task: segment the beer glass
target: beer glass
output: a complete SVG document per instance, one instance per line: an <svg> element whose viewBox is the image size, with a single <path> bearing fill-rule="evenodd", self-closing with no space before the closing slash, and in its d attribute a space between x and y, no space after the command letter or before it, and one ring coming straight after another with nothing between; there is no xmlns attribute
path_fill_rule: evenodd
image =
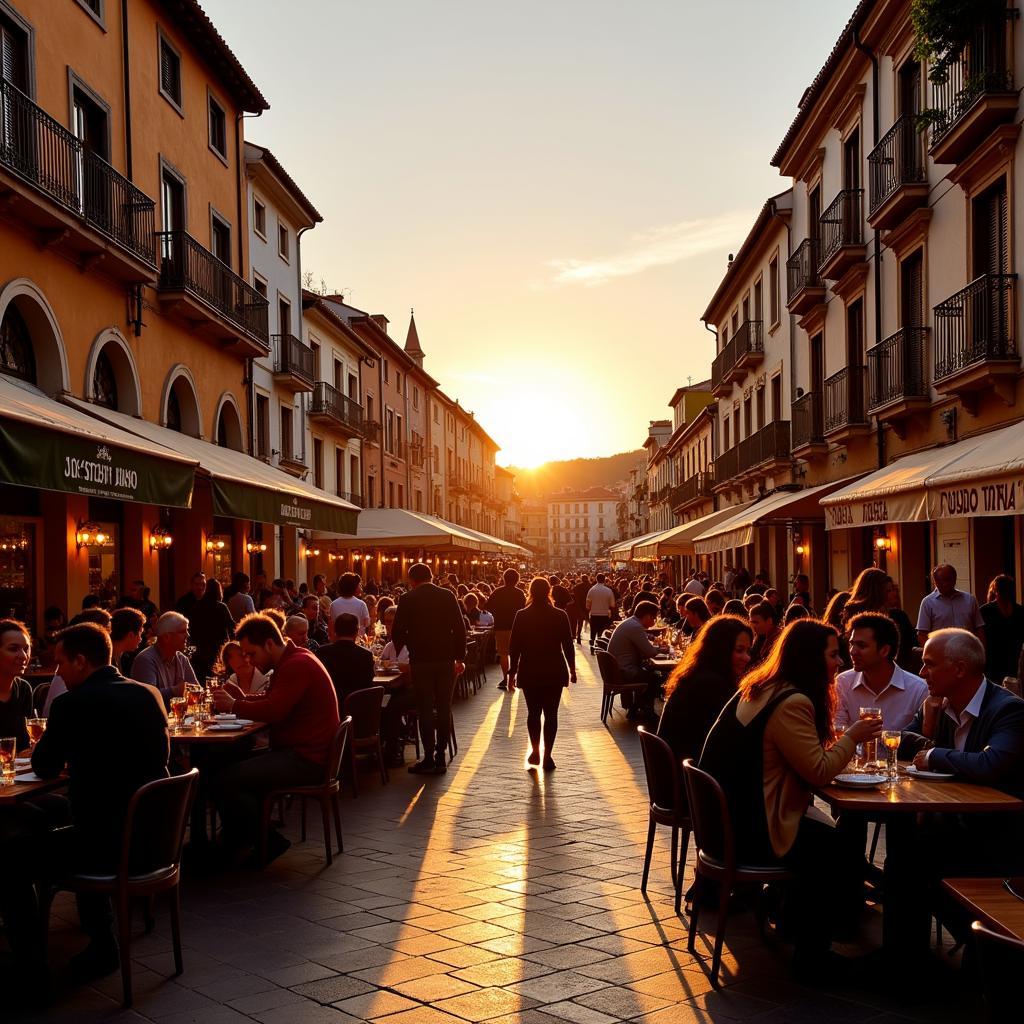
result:
<svg viewBox="0 0 1024 1024"><path fill-rule="evenodd" d="M869 770L873 768L877 767L877 740L868 740L864 742L864 767ZM859 719L865 720L882 721L882 710L877 707L867 707L863 706L859 708Z"/></svg>

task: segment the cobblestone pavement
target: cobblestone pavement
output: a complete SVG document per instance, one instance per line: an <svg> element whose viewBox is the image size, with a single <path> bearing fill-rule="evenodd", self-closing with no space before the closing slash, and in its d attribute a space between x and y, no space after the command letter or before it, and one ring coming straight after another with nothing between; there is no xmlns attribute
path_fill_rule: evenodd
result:
<svg viewBox="0 0 1024 1024"><path fill-rule="evenodd" d="M605 730L599 719L600 687L593 658L579 657L580 683L567 693L555 755L559 768L548 775L522 770L526 746L524 702L495 689L497 668L484 689L455 707L460 752L445 777L419 778L398 770L386 787L370 772L362 776L359 799L343 799L344 854L326 869L319 830L311 826L307 843L297 843L265 872L188 880L184 893L185 974L174 980L166 912L159 907L157 930L134 941L136 1007L121 1012L118 974L90 988L62 989L67 958L83 945L67 896L56 905L50 940L57 992L48 1012L8 1016L0 1009L0 1019L81 1024L92 1021L228 1024L235 1022L338 1024L359 1020L397 1024L565 1024L637 1020L649 1024L750 1020L771 1024L827 1020L889 1024L909 1020L979 1020L979 1005L961 987L954 970L934 989L886 994L878 990L825 992L799 987L789 979L787 951L760 939L748 913L731 917L722 991L712 991L700 960L686 953L685 922L673 913L666 833L659 839L647 902L638 891L647 823L642 763L634 731L618 710Z"/></svg>

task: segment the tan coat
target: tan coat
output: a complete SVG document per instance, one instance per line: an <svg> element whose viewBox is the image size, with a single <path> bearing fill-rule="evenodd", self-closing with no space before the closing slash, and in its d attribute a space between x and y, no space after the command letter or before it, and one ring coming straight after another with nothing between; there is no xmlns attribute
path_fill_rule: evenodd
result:
<svg viewBox="0 0 1024 1024"><path fill-rule="evenodd" d="M780 857L788 853L795 841L801 819L807 810L813 787L826 784L849 763L855 752L854 740L844 736L826 751L816 732L813 703L804 694L797 694L778 705L765 728L763 745L764 795L769 835L774 852ZM767 688L752 701L741 700L737 706L737 718L746 726L782 688L789 689L788 684L783 683Z"/></svg>

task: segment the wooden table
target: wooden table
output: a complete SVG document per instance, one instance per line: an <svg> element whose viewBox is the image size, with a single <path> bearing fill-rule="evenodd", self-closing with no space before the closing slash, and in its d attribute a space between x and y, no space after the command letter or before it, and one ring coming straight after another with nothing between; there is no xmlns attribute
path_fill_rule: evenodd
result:
<svg viewBox="0 0 1024 1024"><path fill-rule="evenodd" d="M208 746L228 746L250 736L266 728L265 723L255 722L238 730L212 731L207 730L197 731L192 726L186 732L170 734L171 743L187 746L197 745Z"/></svg>
<svg viewBox="0 0 1024 1024"><path fill-rule="evenodd" d="M679 663L680 659L669 656L661 656L650 659L650 663L656 668L669 671L674 670Z"/></svg>
<svg viewBox="0 0 1024 1024"><path fill-rule="evenodd" d="M893 790L884 784L872 789L852 789L835 785L816 787L814 793L830 805L833 814L864 814L885 821L887 850L911 850L917 813L932 813L976 814L1024 812L1024 803L1021 799L992 788L954 780L940 781L917 779L901 774L901 782ZM891 952L906 951L907 936L900 932L905 914L895 908L900 896L897 885L893 885L891 896L883 905L883 946ZM886 869L892 867L887 856Z"/></svg>
<svg viewBox="0 0 1024 1024"><path fill-rule="evenodd" d="M12 806L62 787L67 784L68 778L65 773L55 778L22 783L16 782L10 786L0 786L0 807Z"/></svg>
<svg viewBox="0 0 1024 1024"><path fill-rule="evenodd" d="M977 919L989 928L1024 942L1024 901L1007 890L1003 878L954 878L943 880L943 887Z"/></svg>

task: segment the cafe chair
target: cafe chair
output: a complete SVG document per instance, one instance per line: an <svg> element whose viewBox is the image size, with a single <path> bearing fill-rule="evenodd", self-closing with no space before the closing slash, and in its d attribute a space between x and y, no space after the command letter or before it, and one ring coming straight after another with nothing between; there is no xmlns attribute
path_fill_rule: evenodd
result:
<svg viewBox="0 0 1024 1024"><path fill-rule="evenodd" d="M696 847L695 874L718 886L719 904L710 976L711 985L717 990L720 986L719 975L728 913L734 889L739 885L749 884L763 885L788 881L794 877L791 871L777 867L738 864L736 853L734 832L729 805L721 786L712 776L696 767L691 758L683 760L683 773ZM694 954L700 906L700 899L693 901L690 917L687 949Z"/></svg>
<svg viewBox="0 0 1024 1024"><path fill-rule="evenodd" d="M615 695L620 694L637 694L647 692L647 683L627 683L622 679L617 659L606 651L599 650L596 654L600 674L603 686L603 691L601 713L601 722L605 724L608 715L613 709Z"/></svg>
<svg viewBox="0 0 1024 1024"><path fill-rule="evenodd" d="M677 916L681 911L683 877L691 830L691 825L680 768L671 747L662 739L641 726L638 731L643 758L650 804L648 833L641 887L641 892L646 895L656 829L659 825L671 827L671 876L675 891L675 909Z"/></svg>
<svg viewBox="0 0 1024 1024"><path fill-rule="evenodd" d="M1020 981L1024 968L1024 942L1004 935L989 929L976 919L971 925L972 936L979 955L983 990L988 1020L994 1024L1019 1019L1021 1003L1020 998Z"/></svg>
<svg viewBox="0 0 1024 1024"><path fill-rule="evenodd" d="M341 714L352 719L349 749L352 777L353 797L358 798L358 758L363 754L375 758L383 783L388 784L389 778L384 758L381 737L381 716L385 689L382 685L350 692L345 698Z"/></svg>
<svg viewBox="0 0 1024 1024"><path fill-rule="evenodd" d="M352 717L344 717L335 733L324 769L324 777L322 782L310 785L285 786L273 789L264 798L261 824L259 854L261 866L267 863L267 844L273 806L278 799L284 797L293 797L302 800L304 814L306 800L314 800L320 803L327 865L332 865L332 837L330 823L332 811L339 853L344 853L339 802L340 790L339 778L346 742L349 738L352 725ZM301 837L305 839L304 829Z"/></svg>
<svg viewBox="0 0 1024 1024"><path fill-rule="evenodd" d="M132 900L141 900L146 904L157 894L169 893L175 977L183 973L180 919L180 862L186 827L198 784L199 770L193 767L188 773L148 782L135 792L127 808L117 872L110 875L75 874L54 880L41 889L44 936L48 934L50 911L55 893L59 891L106 894L111 898L117 920L124 1008L132 1005L131 930Z"/></svg>

